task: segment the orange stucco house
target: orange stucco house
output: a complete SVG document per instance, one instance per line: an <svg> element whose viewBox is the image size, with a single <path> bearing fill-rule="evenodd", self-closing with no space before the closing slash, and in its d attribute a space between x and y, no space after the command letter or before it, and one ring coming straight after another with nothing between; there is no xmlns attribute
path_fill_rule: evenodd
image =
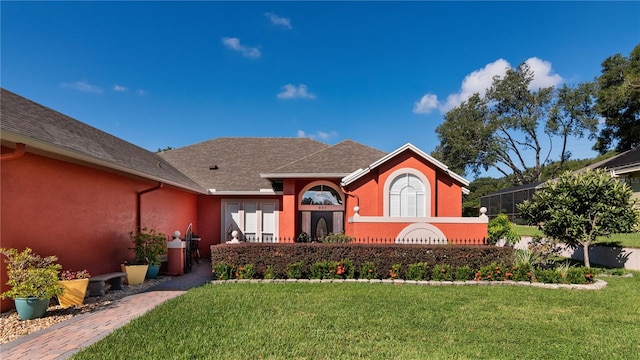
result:
<svg viewBox="0 0 640 360"><path fill-rule="evenodd" d="M142 227L153 228L166 234L185 230L190 223L201 238L201 257L209 257L208 246L230 241L234 229L242 240L265 242L292 242L304 231L311 239L342 231L358 239L374 238L397 242L420 239L426 242L454 242L460 239L484 239L487 234L487 217L462 218L462 195L468 182L441 163L409 143L388 154L348 139L333 146L307 138L219 138L159 153L153 153L3 89L0 94L0 114L2 157L0 164L1 203L0 239L2 247L23 249L28 246L41 255L56 255L65 269L86 269L95 274L118 270L121 262L132 257L128 233ZM1 309L6 310L10 303L5 301ZM0 273L5 279L4 264Z"/></svg>

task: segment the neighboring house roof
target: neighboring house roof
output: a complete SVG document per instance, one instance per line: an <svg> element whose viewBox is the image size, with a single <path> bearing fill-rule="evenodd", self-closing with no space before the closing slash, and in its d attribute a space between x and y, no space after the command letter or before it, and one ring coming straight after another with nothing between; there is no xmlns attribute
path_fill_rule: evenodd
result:
<svg viewBox="0 0 640 360"><path fill-rule="evenodd" d="M259 175L264 178L278 179L289 178L307 178L311 177L342 178L356 170L365 166L385 155L386 153L362 144L350 140L346 140L337 144L321 150L280 167Z"/></svg>
<svg viewBox="0 0 640 360"><path fill-rule="evenodd" d="M172 150L164 151L160 155L211 193L234 193L239 194L248 193L273 193L271 182L259 175L278 168L329 147L329 145L307 138L219 138Z"/></svg>
<svg viewBox="0 0 640 360"><path fill-rule="evenodd" d="M203 194L205 190L155 153L146 150L51 109L36 103L3 88L0 91L0 121L3 146L12 143L25 143L29 152L51 157L62 157L138 176Z"/></svg>
<svg viewBox="0 0 640 360"><path fill-rule="evenodd" d="M345 186L354 182L376 168L402 153L408 150L413 152L424 160L430 163L450 176L450 177L464 186L469 185L469 181L452 171L448 169L448 167L436 159L409 143L407 143L396 150L380 158L366 167L357 170L345 177L342 181L342 185ZM468 190L463 188L463 192L468 193Z"/></svg>
<svg viewBox="0 0 640 360"><path fill-rule="evenodd" d="M601 169L605 168L611 171L614 171L615 174L624 174L637 171L640 171L640 147L629 150L598 163L592 165L588 168L597 169Z"/></svg>

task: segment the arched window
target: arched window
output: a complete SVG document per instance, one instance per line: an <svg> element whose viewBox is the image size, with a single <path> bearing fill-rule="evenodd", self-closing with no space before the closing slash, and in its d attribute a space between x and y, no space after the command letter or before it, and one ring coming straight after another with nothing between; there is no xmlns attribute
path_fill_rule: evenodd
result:
<svg viewBox="0 0 640 360"><path fill-rule="evenodd" d="M329 186L320 184L322 185L317 185L310 188L302 195L301 205L318 205L341 206L342 204L342 199L339 193L333 188Z"/></svg>
<svg viewBox="0 0 640 360"><path fill-rule="evenodd" d="M420 178L413 174L409 173L404 173L395 177L390 184L388 196L389 212L389 216L394 217L422 217L426 216L425 186Z"/></svg>

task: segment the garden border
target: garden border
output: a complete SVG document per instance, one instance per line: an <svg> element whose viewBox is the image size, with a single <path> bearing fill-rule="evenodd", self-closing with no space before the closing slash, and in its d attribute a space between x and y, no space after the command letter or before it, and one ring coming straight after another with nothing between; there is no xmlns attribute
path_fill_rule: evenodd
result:
<svg viewBox="0 0 640 360"><path fill-rule="evenodd" d="M219 285L233 283L382 283L400 285L443 286L489 285L490 286L508 285L513 286L529 286L541 288L554 289L589 290L599 290L607 287L607 282L599 279L590 284L555 284L532 282L517 282L509 280L501 281L435 281L431 280L427 281L403 280L381 279L231 279L229 280L212 280L210 284Z"/></svg>

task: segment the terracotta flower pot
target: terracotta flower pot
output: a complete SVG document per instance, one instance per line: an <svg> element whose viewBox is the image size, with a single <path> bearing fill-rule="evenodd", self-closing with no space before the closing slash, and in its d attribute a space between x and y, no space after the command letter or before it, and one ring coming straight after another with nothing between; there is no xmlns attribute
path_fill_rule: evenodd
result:
<svg viewBox="0 0 640 360"><path fill-rule="evenodd" d="M69 307L75 305L82 305L84 300L87 288L89 283L89 279L76 279L72 280L59 280L60 285L64 288L63 294L58 296L58 301L62 307Z"/></svg>

